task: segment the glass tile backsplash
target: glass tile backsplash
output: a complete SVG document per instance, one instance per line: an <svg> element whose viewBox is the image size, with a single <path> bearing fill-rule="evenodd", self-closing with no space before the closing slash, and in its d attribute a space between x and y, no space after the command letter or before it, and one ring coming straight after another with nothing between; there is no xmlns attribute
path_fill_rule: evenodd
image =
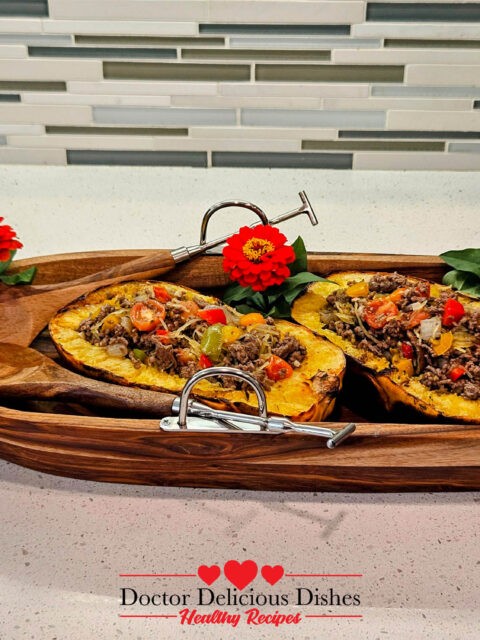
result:
<svg viewBox="0 0 480 640"><path fill-rule="evenodd" d="M338 0L214 0L95 0L0 0L0 163L78 164L216 167L266 167L279 168L472 170L480 168L480 2L460 0L441 2Z"/></svg>

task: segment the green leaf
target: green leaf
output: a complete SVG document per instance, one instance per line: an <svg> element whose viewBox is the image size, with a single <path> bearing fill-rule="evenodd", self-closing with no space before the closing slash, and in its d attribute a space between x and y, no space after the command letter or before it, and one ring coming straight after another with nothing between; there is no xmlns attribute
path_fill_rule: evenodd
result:
<svg viewBox="0 0 480 640"><path fill-rule="evenodd" d="M291 245L294 250L296 258L294 262L289 265L288 267L292 276L298 273L303 272L307 270L307 254L305 246L303 239L299 236Z"/></svg>
<svg viewBox="0 0 480 640"><path fill-rule="evenodd" d="M237 283L235 283L228 286L225 292L223 297L223 301L227 304L234 304L237 300L238 302L249 298L253 294L253 290L249 287L244 287Z"/></svg>
<svg viewBox="0 0 480 640"><path fill-rule="evenodd" d="M268 315L275 318L290 318L291 312L290 305L284 300L279 299L274 305L270 307Z"/></svg>
<svg viewBox="0 0 480 640"><path fill-rule="evenodd" d="M443 283L469 295L480 298L480 279L474 275L465 271L454 270L448 272L443 279Z"/></svg>
<svg viewBox="0 0 480 640"><path fill-rule="evenodd" d="M17 251L13 250L10 253L10 257L7 261L1 262L0 263L0 274L3 274L9 267Z"/></svg>
<svg viewBox="0 0 480 640"><path fill-rule="evenodd" d="M27 284L31 283L35 275L37 267L33 266L21 272L9 275L0 275L0 281L8 285Z"/></svg>
<svg viewBox="0 0 480 640"><path fill-rule="evenodd" d="M240 304L235 307L240 313L245 314L258 311L258 309L245 304Z"/></svg>
<svg viewBox="0 0 480 640"><path fill-rule="evenodd" d="M445 262L456 270L471 273L479 277L480 277L480 248L469 248L462 250L452 250L439 255Z"/></svg>

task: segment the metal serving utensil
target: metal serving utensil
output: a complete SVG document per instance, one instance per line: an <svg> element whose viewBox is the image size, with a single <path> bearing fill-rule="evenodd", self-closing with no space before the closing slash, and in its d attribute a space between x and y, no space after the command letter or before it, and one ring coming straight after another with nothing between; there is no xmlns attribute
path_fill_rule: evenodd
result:
<svg viewBox="0 0 480 640"><path fill-rule="evenodd" d="M328 428L306 423L296 423L284 417L268 417L265 394L263 389L255 378L246 372L229 367L213 367L196 372L186 384L180 397L175 399L172 404L172 412L176 415L163 418L160 423L161 430L170 431L183 431L218 432L233 431L247 433L258 433L269 434L290 431L327 438L326 446L331 449L343 442L356 428L355 423L349 423L338 431ZM258 400L258 416L213 409L199 402L189 400L190 393L199 380L216 376L230 376L241 380L247 383L253 388Z"/></svg>

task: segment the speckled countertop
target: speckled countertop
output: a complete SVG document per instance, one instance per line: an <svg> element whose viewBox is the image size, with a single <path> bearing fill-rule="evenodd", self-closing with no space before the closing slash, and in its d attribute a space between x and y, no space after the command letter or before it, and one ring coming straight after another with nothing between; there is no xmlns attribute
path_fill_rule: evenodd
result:
<svg viewBox="0 0 480 640"><path fill-rule="evenodd" d="M342 493L275 493L110 485L53 477L0 461L1 554L0 611L2 640L174 639L179 637L208 639L279 638L319 639L323 638L469 640L478 638L480 578L479 511L480 493L366 495ZM480 193L478 173L337 172L285 170L204 170L164 168L98 168L0 167L0 212L17 230L25 246L19 257L89 249L168 247L197 242L199 216L211 203L228 198L250 199L274 214L296 207L300 188L306 190L322 222L314 230L298 220L283 227L292 240L300 232L311 249L436 254L451 247L479 246L478 205ZM180 626L177 619L120 619L120 587L136 588L138 593L189 592L202 585L193 578L120 578L119 573L194 573L200 564L216 564L251 558L260 566L282 564L289 573L362 573L362 578L284 579L270 591L287 592L302 586L360 594L362 619L307 619L297 626L271 627ZM233 228L226 211L212 225L212 236ZM308 613L339 613L335 607L308 607ZM212 588L225 592L228 585L222 577ZM267 591L256 580L254 589ZM289 611L307 610L291 605Z"/></svg>

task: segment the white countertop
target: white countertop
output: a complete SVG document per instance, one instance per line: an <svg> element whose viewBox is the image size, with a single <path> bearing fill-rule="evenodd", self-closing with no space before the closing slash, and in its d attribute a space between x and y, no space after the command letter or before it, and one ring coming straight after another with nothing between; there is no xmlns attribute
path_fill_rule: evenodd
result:
<svg viewBox="0 0 480 640"><path fill-rule="evenodd" d="M480 577L479 492L432 494L277 493L111 485L54 477L0 461L1 555L0 612L2 640L174 639L316 638L471 640L478 638ZM175 168L33 167L0 167L0 212L16 229L25 246L18 257L94 249L168 247L196 243L200 216L214 201L233 198L250 199L273 215L298 207L298 191L305 188L321 221L313 230L305 219L283 225L291 240L301 233L309 249L436 254L454 247L479 246L478 207L480 188L479 173L353 172L282 170L208 170ZM359 593L363 619L310 619L297 626L225 628L221 625L184 627L175 619L120 619L119 588L130 586L141 592L189 591L192 578L158 579L120 578L119 573L196 573L196 567L250 558L261 564L282 564L289 573L363 573L363 578L331 578L309 583L296 578L288 584ZM224 211L212 225L212 237L237 227ZM281 592L287 589L286 577L274 587ZM225 591L227 584L220 578L217 589Z"/></svg>

